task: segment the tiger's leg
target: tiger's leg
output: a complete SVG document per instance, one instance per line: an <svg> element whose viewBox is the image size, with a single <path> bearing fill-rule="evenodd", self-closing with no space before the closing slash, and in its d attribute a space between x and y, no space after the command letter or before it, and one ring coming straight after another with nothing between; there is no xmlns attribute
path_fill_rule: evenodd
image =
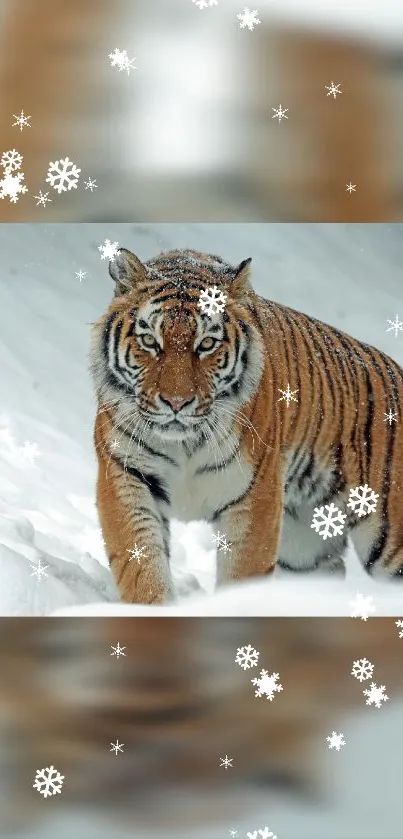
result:
<svg viewBox="0 0 403 839"><path fill-rule="evenodd" d="M97 487L97 502L99 517L111 568L122 600L127 603L161 603L173 597L173 585L169 565L169 524L158 508L149 488L139 479L125 471L122 463L99 457L99 469ZM140 549L140 556L134 556L132 552Z"/></svg>
<svg viewBox="0 0 403 839"><path fill-rule="evenodd" d="M211 521L214 531L223 535L229 547L218 544L216 585L223 585L229 582L268 574L274 571L278 553L282 518L283 496L282 482L277 473L269 474L263 469L244 498L226 506L226 508L214 516Z"/></svg>
<svg viewBox="0 0 403 839"><path fill-rule="evenodd" d="M388 523L382 521L382 517L373 513L355 522L351 530L351 536L355 549L362 564L367 573L374 577L397 579L403 580L403 535L398 533L395 542L388 532L389 528Z"/></svg>
<svg viewBox="0 0 403 839"><path fill-rule="evenodd" d="M311 526L314 512L314 505L302 504L297 507L285 508L278 563L279 568L284 572L309 573L316 572L344 578L346 573L345 563L343 558L347 548L347 534L343 533L324 540Z"/></svg>

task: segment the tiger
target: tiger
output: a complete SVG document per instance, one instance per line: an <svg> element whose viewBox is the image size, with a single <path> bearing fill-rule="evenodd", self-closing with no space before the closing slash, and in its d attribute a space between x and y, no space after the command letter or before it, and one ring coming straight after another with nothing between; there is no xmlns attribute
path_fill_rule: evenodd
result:
<svg viewBox="0 0 403 839"><path fill-rule="evenodd" d="M170 601L176 597L170 567L170 518L186 522L202 518L211 525L217 541L216 586L276 573L345 575L348 535L367 574L387 580L403 580L403 370L382 352L313 317L257 295L251 284L251 257L234 267L218 256L187 249L166 251L144 262L122 247L108 267L116 292L105 314L92 325L90 367L97 397L94 439L98 465L96 500L106 550L120 597L124 602L150 604ZM324 516L327 533L319 529Z"/></svg>
<svg viewBox="0 0 403 839"><path fill-rule="evenodd" d="M0 634L0 666L7 677L0 684L0 760L4 763L0 791L0 835L8 837L12 827L37 826L34 836L89 837L100 836L95 830L43 831L41 821L60 812L88 811L97 824L107 824L105 836L116 835L120 824L130 826L129 836L150 836L139 828L155 829L155 836L191 836L192 825L197 837L228 835L228 826L238 826L241 817L252 826L257 793L263 799L266 816L278 797L285 797L304 813L304 807L320 807L328 800L338 805L337 776L342 770L336 758L335 778L327 774L327 737L335 727L343 730L353 760L352 719L370 719L371 731L383 714L391 711L393 731L401 730L403 679L400 638L392 619L375 617L366 622L347 618L181 618L151 617L94 619L90 620L36 618L13 622L12 630ZM382 713L366 707L363 692L371 683L352 677L353 662L364 654L374 667L373 679L385 685L389 700L382 704ZM51 764L65 777L61 794L44 800L33 787L36 771ZM271 701L255 695L256 689L251 680L264 668L277 670L282 689ZM381 812L384 818L391 805L388 787L396 766L393 756L378 772L384 777ZM323 814L322 839L336 839L334 823ZM293 838L310 835L299 828L292 834L273 823L274 834ZM219 763L225 755L233 761L227 771ZM112 653L118 641L123 652L119 660ZM222 829L207 833L207 829L223 819ZM249 668L243 656L246 643L250 648ZM123 747L116 757L110 747L117 742ZM377 773L375 760L367 771ZM358 836L377 835L363 830Z"/></svg>

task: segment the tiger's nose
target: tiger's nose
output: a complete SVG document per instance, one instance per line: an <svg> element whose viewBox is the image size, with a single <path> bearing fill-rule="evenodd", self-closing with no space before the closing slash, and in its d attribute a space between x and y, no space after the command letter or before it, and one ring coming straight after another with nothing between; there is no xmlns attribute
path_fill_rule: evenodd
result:
<svg viewBox="0 0 403 839"><path fill-rule="evenodd" d="M193 397L188 397L165 395L160 394L160 399L167 404L176 412L177 412L185 405L193 401Z"/></svg>

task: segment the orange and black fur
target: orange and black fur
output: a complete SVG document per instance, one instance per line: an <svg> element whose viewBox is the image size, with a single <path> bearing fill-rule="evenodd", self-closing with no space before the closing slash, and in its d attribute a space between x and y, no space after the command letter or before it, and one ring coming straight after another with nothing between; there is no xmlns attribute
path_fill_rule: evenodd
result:
<svg viewBox="0 0 403 839"><path fill-rule="evenodd" d="M383 353L316 319L256 295L249 280L250 258L234 268L218 257L187 250L164 253L144 263L123 248L109 265L116 296L104 316L94 325L91 356L98 403L94 438L99 464L97 503L107 552L123 601L138 603L162 602L174 596L169 561L169 518L185 521L205 519L225 537L231 549L217 551L217 584L270 573L277 567L306 573L318 569L342 574L348 533L367 572L403 579L403 370ZM311 526L315 509L332 503L347 516L341 533L325 540ZM378 497L376 510L360 517L347 505L350 490L366 484ZM200 292L214 285L227 296L223 311L208 316L199 305Z"/></svg>

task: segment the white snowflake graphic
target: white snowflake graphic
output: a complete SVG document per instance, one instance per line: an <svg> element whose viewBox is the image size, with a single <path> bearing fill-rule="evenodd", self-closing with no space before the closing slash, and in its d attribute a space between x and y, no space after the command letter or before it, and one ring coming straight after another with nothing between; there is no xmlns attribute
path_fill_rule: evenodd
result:
<svg viewBox="0 0 403 839"><path fill-rule="evenodd" d="M346 518L346 514L344 514L332 502L328 505L314 508L313 520L311 526L324 540L342 534Z"/></svg>
<svg viewBox="0 0 403 839"><path fill-rule="evenodd" d="M21 132L25 127L31 127L30 123L27 121L32 118L31 117L30 115L25 117L23 109L19 117L18 115L13 114L14 118L15 116L16 122L12 124L14 125L12 126L18 126L20 129Z"/></svg>
<svg viewBox="0 0 403 839"><path fill-rule="evenodd" d="M112 653L111 651L110 655L115 655L118 660L120 655L124 656L126 655L124 651L127 647L121 647L119 641L116 646L111 645Z"/></svg>
<svg viewBox="0 0 403 839"><path fill-rule="evenodd" d="M75 275L77 279L81 282L85 277L87 272L83 272L81 269L77 272L75 272Z"/></svg>
<svg viewBox="0 0 403 839"><path fill-rule="evenodd" d="M353 666L352 668L351 675L355 677L361 683L371 678L373 674L374 666L370 661L365 658L363 658L353 662Z"/></svg>
<svg viewBox="0 0 403 839"><path fill-rule="evenodd" d="M88 178L88 179L89 180L85 181L84 180L85 190L87 190L89 189L92 193L94 189L98 188L98 186L95 179Z"/></svg>
<svg viewBox="0 0 403 839"><path fill-rule="evenodd" d="M123 748L124 744L119 744L119 742L117 738L116 744L110 743L111 747L110 752L115 751L115 756L117 757L119 751L123 753Z"/></svg>
<svg viewBox="0 0 403 839"><path fill-rule="evenodd" d="M59 793L60 795L64 780L64 776L57 771L53 765L36 771L35 780L32 786L45 798Z"/></svg>
<svg viewBox="0 0 403 839"><path fill-rule="evenodd" d="M273 119L277 118L280 123L282 119L288 119L288 116L286 115L289 110L288 108L286 109L282 109L282 105L280 104L278 108L274 108L274 107L270 108L275 112L272 116L272 120Z"/></svg>
<svg viewBox="0 0 403 839"><path fill-rule="evenodd" d="M20 170L23 159L23 156L14 149L3 152L1 159L1 165L5 170L5 174L8 174L13 171Z"/></svg>
<svg viewBox="0 0 403 839"><path fill-rule="evenodd" d="M27 186L21 183L24 179L24 175L22 172L18 172L14 175L9 172L4 175L3 180L0 180L0 198L9 197L11 203L16 203L19 198L19 195L27 192L28 190Z"/></svg>
<svg viewBox="0 0 403 839"><path fill-rule="evenodd" d="M375 707L379 709L381 707L381 703L389 700L389 697L384 693L386 689L384 685L378 686L376 683L372 682L369 689L364 690L363 693L367 697L366 702L367 705L375 705Z"/></svg>
<svg viewBox="0 0 403 839"><path fill-rule="evenodd" d="M384 422L388 421L390 426L392 423L397 421L397 412L394 412L390 409L388 413L384 413Z"/></svg>
<svg viewBox="0 0 403 839"><path fill-rule="evenodd" d="M251 31L253 31L254 27L260 24L262 22L257 18L258 10L251 10L247 7L245 7L242 13L237 14L237 18L240 22L240 28L247 28Z"/></svg>
<svg viewBox="0 0 403 839"><path fill-rule="evenodd" d="M48 183L60 194L73 188L76 189L81 171L68 157L49 163L48 171L46 181Z"/></svg>
<svg viewBox="0 0 403 839"><path fill-rule="evenodd" d="M397 338L399 330L403 332L403 321L399 321L399 318L397 314L396 317L395 321L392 321L388 319L387 321L390 325L391 326L387 328L386 332L393 331L395 332L395 338L396 336Z"/></svg>
<svg viewBox="0 0 403 839"><path fill-rule="evenodd" d="M277 684L279 677L279 673L273 673L270 677L267 670L260 670L260 677L252 679L251 681L253 685L257 686L255 693L255 697L262 697L265 695L269 701L273 701L275 692L280 692L284 689L281 684Z"/></svg>
<svg viewBox="0 0 403 839"><path fill-rule="evenodd" d="M33 465L35 461L40 454L39 448L37 444L29 441L24 441L23 445L19 448L19 452L21 459Z"/></svg>
<svg viewBox="0 0 403 839"><path fill-rule="evenodd" d="M354 192L356 191L356 185L353 185L351 182L351 180L347 186L346 184L346 191L349 191L350 195Z"/></svg>
<svg viewBox="0 0 403 839"><path fill-rule="evenodd" d="M327 96L333 95L334 99L336 99L337 94L341 94L342 92L343 91L339 90L340 87L340 83L336 85L332 80L330 85L325 85L325 87L328 91Z"/></svg>
<svg viewBox="0 0 403 839"><path fill-rule="evenodd" d="M230 835L233 838L231 839L235 839L234 838L237 834L238 833L237 829L233 829L229 831Z"/></svg>
<svg viewBox="0 0 403 839"><path fill-rule="evenodd" d="M259 652L255 649L249 644L237 649L237 655L234 661L239 664L244 670L257 666L259 654Z"/></svg>
<svg viewBox="0 0 403 839"><path fill-rule="evenodd" d="M111 448L114 449L118 448L120 447L120 443L115 437L114 439L111 443Z"/></svg>
<svg viewBox="0 0 403 839"><path fill-rule="evenodd" d="M37 206L41 205L45 207L47 202L48 203L53 201L48 197L49 193L48 192L44 193L43 194L41 190L39 190L39 195L34 196L35 199L39 199L37 201L36 207Z"/></svg>
<svg viewBox="0 0 403 839"><path fill-rule="evenodd" d="M199 298L197 305L203 313L205 313L209 316L223 312L225 307L225 303L228 297L214 285L213 287L208 287L201 292Z"/></svg>
<svg viewBox="0 0 403 839"><path fill-rule="evenodd" d="M126 50L122 50L115 48L114 52L108 55L112 67L117 67L119 72L126 70L128 75L130 75L131 70L137 70L133 63L136 59L130 59Z"/></svg>
<svg viewBox="0 0 403 839"><path fill-rule="evenodd" d="M333 730L331 736L326 737L326 740L329 744L328 749L335 749L339 752L342 746L346 745L343 733L338 733Z"/></svg>
<svg viewBox="0 0 403 839"><path fill-rule="evenodd" d="M403 638L403 620L399 620L395 622L395 625L400 629L399 634L399 638Z"/></svg>
<svg viewBox="0 0 403 839"><path fill-rule="evenodd" d="M31 562L32 572L30 576L36 576L39 583L42 577L47 577L48 575L46 572L49 566L47 565L42 565L41 559L39 558L37 563Z"/></svg>
<svg viewBox="0 0 403 839"><path fill-rule="evenodd" d="M379 497L367 484L363 485L350 490L347 506L355 512L361 518L376 510L377 501Z"/></svg>
<svg viewBox="0 0 403 839"><path fill-rule="evenodd" d="M247 833L247 839L262 839L277 839L277 836L266 826L262 828Z"/></svg>
<svg viewBox="0 0 403 839"><path fill-rule="evenodd" d="M218 0L192 0L193 3L200 9L211 7L218 5Z"/></svg>
<svg viewBox="0 0 403 839"><path fill-rule="evenodd" d="M220 531L216 531L218 532L212 536L212 540L216 546L218 551L221 550L225 553L231 552L230 544L227 540L225 535L220 533Z"/></svg>
<svg viewBox="0 0 403 839"><path fill-rule="evenodd" d="M283 395L278 399L278 402L285 401L288 408L291 401L298 402L298 400L295 395L298 393L298 389L291 392L289 383L287 383L287 389L283 390L278 388L279 392Z"/></svg>
<svg viewBox="0 0 403 839"><path fill-rule="evenodd" d="M351 617L356 618L360 618L365 621L367 620L370 614L376 611L376 607L372 602L374 597L370 596L365 596L358 592L355 596L355 598L348 603L352 608Z"/></svg>
<svg viewBox="0 0 403 839"><path fill-rule="evenodd" d="M129 561L136 560L138 564L140 564L140 560L143 558L143 554L146 549L145 547L140 548L138 548L135 542L134 548L126 551L130 554L130 558Z"/></svg>
<svg viewBox="0 0 403 839"><path fill-rule="evenodd" d="M232 767L233 761L233 757L231 760L226 754L225 758L220 758L220 764L221 768L223 766L226 770L230 767Z"/></svg>
<svg viewBox="0 0 403 839"><path fill-rule="evenodd" d="M112 243L109 239L105 239L103 244L102 244L97 248L101 253L101 259L108 259L113 260L119 252L119 244L117 241Z"/></svg>

